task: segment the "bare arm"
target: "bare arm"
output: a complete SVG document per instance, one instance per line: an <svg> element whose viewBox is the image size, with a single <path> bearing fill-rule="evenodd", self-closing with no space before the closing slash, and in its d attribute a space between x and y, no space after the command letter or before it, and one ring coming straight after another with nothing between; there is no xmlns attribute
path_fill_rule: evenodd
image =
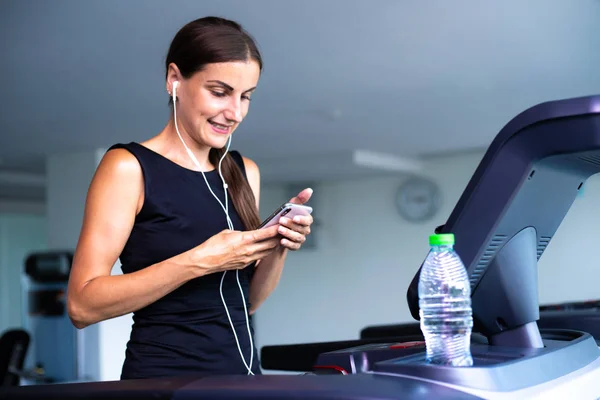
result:
<svg viewBox="0 0 600 400"><path fill-rule="evenodd" d="M126 314L141 308L155 301L196 276L200 272L182 257L177 257L131 274L114 276L110 276L111 270L123 248L132 228L135 217L143 203L143 179L141 169L135 158L125 150L117 149L107 153L99 165L88 192L82 228L74 257L68 289L68 313L74 325L79 329L99 321Z"/></svg>
<svg viewBox="0 0 600 400"><path fill-rule="evenodd" d="M276 245L275 239L260 241L276 235L276 231L264 232L222 232L194 249L130 274L111 276L111 271L131 232L135 218L143 203L143 176L137 160L126 150L116 149L107 153L100 164L89 188L81 233L75 254L69 283L67 301L68 313L74 325L80 329L100 321L127 314L149 305L192 279L210 273L228 269L238 269L268 253L269 248Z"/></svg>
<svg viewBox="0 0 600 400"><path fill-rule="evenodd" d="M266 257L257 262L256 269L251 282L249 295L251 306L249 311L252 315L275 289L280 280L288 250L282 246L278 246L276 250ZM259 209L260 199L260 174L258 166L251 160L244 157L244 162L249 183L256 199L256 205Z"/></svg>
<svg viewBox="0 0 600 400"><path fill-rule="evenodd" d="M288 250L280 246L278 249L260 261L260 267L257 265L250 288L250 297L251 307L248 313L253 314L273 292L279 283L283 269Z"/></svg>

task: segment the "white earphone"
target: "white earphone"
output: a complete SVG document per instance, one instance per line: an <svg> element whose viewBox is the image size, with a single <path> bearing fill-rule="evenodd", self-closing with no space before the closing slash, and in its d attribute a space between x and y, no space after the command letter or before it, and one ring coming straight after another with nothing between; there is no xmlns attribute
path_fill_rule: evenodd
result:
<svg viewBox="0 0 600 400"><path fill-rule="evenodd" d="M176 92L179 82L174 80L172 97L173 101L174 120L176 131L189 156L200 171L210 192L217 201L225 213L229 230L234 230L233 224L228 213L228 199L227 192L228 186L223 177L221 170L221 165L223 160L228 153L231 142L231 136L229 136L226 150L221 158L219 162L218 169L223 185L225 198L223 204L213 191L210 186L204 173L197 159L193 153L188 147L182 137L178 129L176 105ZM250 362L246 363L240 344L225 301L222 288L224 279L227 271L224 271L220 282L220 295L238 348L239 353L249 375L254 375L251 369L253 358L253 352L254 348L252 336L250 328L247 308L240 281L239 280L239 270L236 270L236 278L243 302L247 328L250 342L251 355L250 356Z"/></svg>

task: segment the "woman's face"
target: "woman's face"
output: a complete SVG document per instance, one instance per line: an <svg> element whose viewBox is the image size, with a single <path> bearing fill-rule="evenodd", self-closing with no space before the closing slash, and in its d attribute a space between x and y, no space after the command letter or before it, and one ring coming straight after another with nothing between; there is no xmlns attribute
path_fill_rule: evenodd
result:
<svg viewBox="0 0 600 400"><path fill-rule="evenodd" d="M248 113L251 95L258 83L260 75L260 67L256 61L251 60L247 62L232 62L208 64L200 71L194 74L188 79L183 79L175 66L170 68L167 84L167 89L172 93L172 84L175 80L179 81L177 88L177 121L181 132L182 126L189 137L199 144L213 148L221 148L225 146L229 137Z"/></svg>

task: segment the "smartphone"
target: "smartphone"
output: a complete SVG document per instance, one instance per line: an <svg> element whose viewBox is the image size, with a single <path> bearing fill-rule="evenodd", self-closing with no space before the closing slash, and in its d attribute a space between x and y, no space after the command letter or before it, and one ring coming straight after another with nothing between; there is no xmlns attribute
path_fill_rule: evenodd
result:
<svg viewBox="0 0 600 400"><path fill-rule="evenodd" d="M312 214L313 208L305 205L300 205L292 203L284 203L262 222L258 229L267 228L276 224L278 224L280 218L285 216L291 219L298 215L302 216L306 216Z"/></svg>

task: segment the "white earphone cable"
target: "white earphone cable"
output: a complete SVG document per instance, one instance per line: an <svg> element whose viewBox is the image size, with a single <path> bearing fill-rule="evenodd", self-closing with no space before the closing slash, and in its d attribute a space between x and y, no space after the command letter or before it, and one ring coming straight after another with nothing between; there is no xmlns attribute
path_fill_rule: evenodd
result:
<svg viewBox="0 0 600 400"><path fill-rule="evenodd" d="M174 120L176 132L192 161L200 171L208 188L212 195L218 202L225 213L229 230L234 230L233 224L228 213L228 199L227 192L228 186L223 177L221 169L222 162L229 150L231 142L231 136L229 136L227 147L219 162L218 169L219 174L223 183L225 199L223 204L213 191L197 159L193 153L188 147L182 137L178 129L176 103L176 94L177 82L173 83L173 98ZM236 270L236 278L242 299L243 303L246 320L246 324L250 342L250 350L251 352L249 366L245 359L240 345L239 340L224 298L223 291L223 284L227 271L224 271L220 282L220 295L236 342L239 353L249 375L254 375L251 369L253 361L254 346L250 327L248 313L244 295L239 278L239 270Z"/></svg>

